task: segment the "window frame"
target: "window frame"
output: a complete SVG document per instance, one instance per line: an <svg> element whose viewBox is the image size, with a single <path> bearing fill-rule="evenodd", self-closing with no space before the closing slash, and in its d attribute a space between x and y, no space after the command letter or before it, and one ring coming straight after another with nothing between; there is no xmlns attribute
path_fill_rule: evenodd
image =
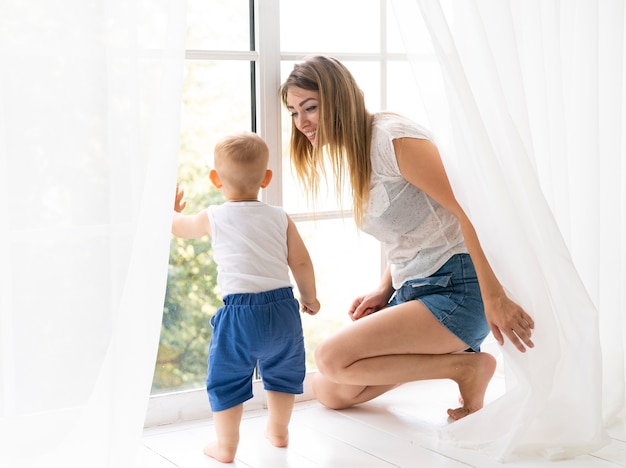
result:
<svg viewBox="0 0 626 468"><path fill-rule="evenodd" d="M274 182L261 192L262 200L270 204L283 205L283 175L281 159L283 153L281 129L281 120L284 113L278 94L281 82L281 62L286 61L298 61L311 52L280 51L280 0L250 0L251 16L251 51L228 51L188 49L185 53L185 60L226 60L249 61L251 65L251 87L253 111L251 130L260 133L270 148L269 168L273 171ZM149 396L144 428L208 418L212 416L207 400L206 389L197 389L157 394ZM408 61L405 53L388 53L387 48L387 22L388 0L378 0L380 7L380 53L332 53L338 60L376 62L380 64L380 108L387 108L387 64L392 61ZM314 220L320 221L346 217L346 212L325 211L316 213L289 213L296 222ZM244 411L266 408L265 395L261 381L254 380L253 385L254 397L244 404ZM308 371L304 383L304 394L295 396L297 402L313 399L312 378L316 371ZM384 254L380 252L380 272L384 270ZM324 54L323 50L315 53Z"/></svg>

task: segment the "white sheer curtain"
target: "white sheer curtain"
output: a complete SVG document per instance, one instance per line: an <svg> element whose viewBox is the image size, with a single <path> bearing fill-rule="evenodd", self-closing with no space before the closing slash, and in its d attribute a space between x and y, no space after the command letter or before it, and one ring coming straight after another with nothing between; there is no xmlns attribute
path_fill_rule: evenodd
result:
<svg viewBox="0 0 626 468"><path fill-rule="evenodd" d="M443 157L457 195L475 223L488 257L511 296L536 318L535 348L523 355L508 345L501 350L508 383L505 394L477 413L444 429L441 436L454 443L483 450L504 461L531 456L564 459L593 451L608 443L607 428L623 420L625 375L624 356L626 293L625 101L624 86L624 0L470 0L443 2L436 0L393 0L394 9L429 113L430 125L440 139ZM416 38L420 28L428 29L441 72L441 87L425 80L419 57L425 45Z"/></svg>
<svg viewBox="0 0 626 468"><path fill-rule="evenodd" d="M157 350L166 279L170 236L169 229L176 172L185 33L185 2L174 0L3 0L0 4L0 251L0 466L132 467L140 441Z"/></svg>

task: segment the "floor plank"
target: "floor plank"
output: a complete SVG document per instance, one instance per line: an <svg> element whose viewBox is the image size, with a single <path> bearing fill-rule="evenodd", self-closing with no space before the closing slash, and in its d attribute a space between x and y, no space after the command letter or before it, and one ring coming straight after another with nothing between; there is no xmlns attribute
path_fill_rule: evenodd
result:
<svg viewBox="0 0 626 468"><path fill-rule="evenodd" d="M486 468L602 468L626 467L626 420L610 429L611 443L596 453L567 461L549 461L541 459L530 459L502 464L477 451L461 449L440 443L438 430L448 424L445 410L457 404L458 397L455 385L445 381L409 383L367 404L341 411L328 410L315 401L297 402L290 427L290 443L287 449L273 448L264 437L266 414L264 410L245 411L241 427L241 442L234 464L225 465L203 455L202 449L206 442L214 437L214 429L210 420L146 429L144 435L143 468L190 468L228 466L239 468L303 468L324 467L337 468L438 467L455 468L473 467ZM503 389L495 378L486 399L487 403L498 397Z"/></svg>

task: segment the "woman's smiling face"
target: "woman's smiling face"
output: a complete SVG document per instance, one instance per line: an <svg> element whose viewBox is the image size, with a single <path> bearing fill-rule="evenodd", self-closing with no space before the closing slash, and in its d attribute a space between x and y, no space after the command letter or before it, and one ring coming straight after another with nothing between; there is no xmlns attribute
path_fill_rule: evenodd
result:
<svg viewBox="0 0 626 468"><path fill-rule="evenodd" d="M296 87L291 86L287 91L287 108L291 115L296 128L307 137L313 145L316 137L319 113L319 93L316 91L311 91Z"/></svg>

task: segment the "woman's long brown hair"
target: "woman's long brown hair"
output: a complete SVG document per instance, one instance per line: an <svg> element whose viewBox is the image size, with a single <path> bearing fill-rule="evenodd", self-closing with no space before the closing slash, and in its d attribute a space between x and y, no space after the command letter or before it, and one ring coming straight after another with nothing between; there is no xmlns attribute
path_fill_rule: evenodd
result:
<svg viewBox="0 0 626 468"><path fill-rule="evenodd" d="M344 186L344 176L348 176L350 181L354 215L357 225L361 224L365 207L369 197L369 187L371 172L370 147L372 115L366 109L363 93L347 68L340 62L332 57L318 56L306 57L303 62L295 65L293 70L280 89L281 99L287 107L287 94L290 87L319 92L319 114L315 146L295 126L293 120L290 147L290 157L298 177L310 194L318 196L321 178L326 176L324 168L324 151L328 156L333 171L337 193L340 198Z"/></svg>

